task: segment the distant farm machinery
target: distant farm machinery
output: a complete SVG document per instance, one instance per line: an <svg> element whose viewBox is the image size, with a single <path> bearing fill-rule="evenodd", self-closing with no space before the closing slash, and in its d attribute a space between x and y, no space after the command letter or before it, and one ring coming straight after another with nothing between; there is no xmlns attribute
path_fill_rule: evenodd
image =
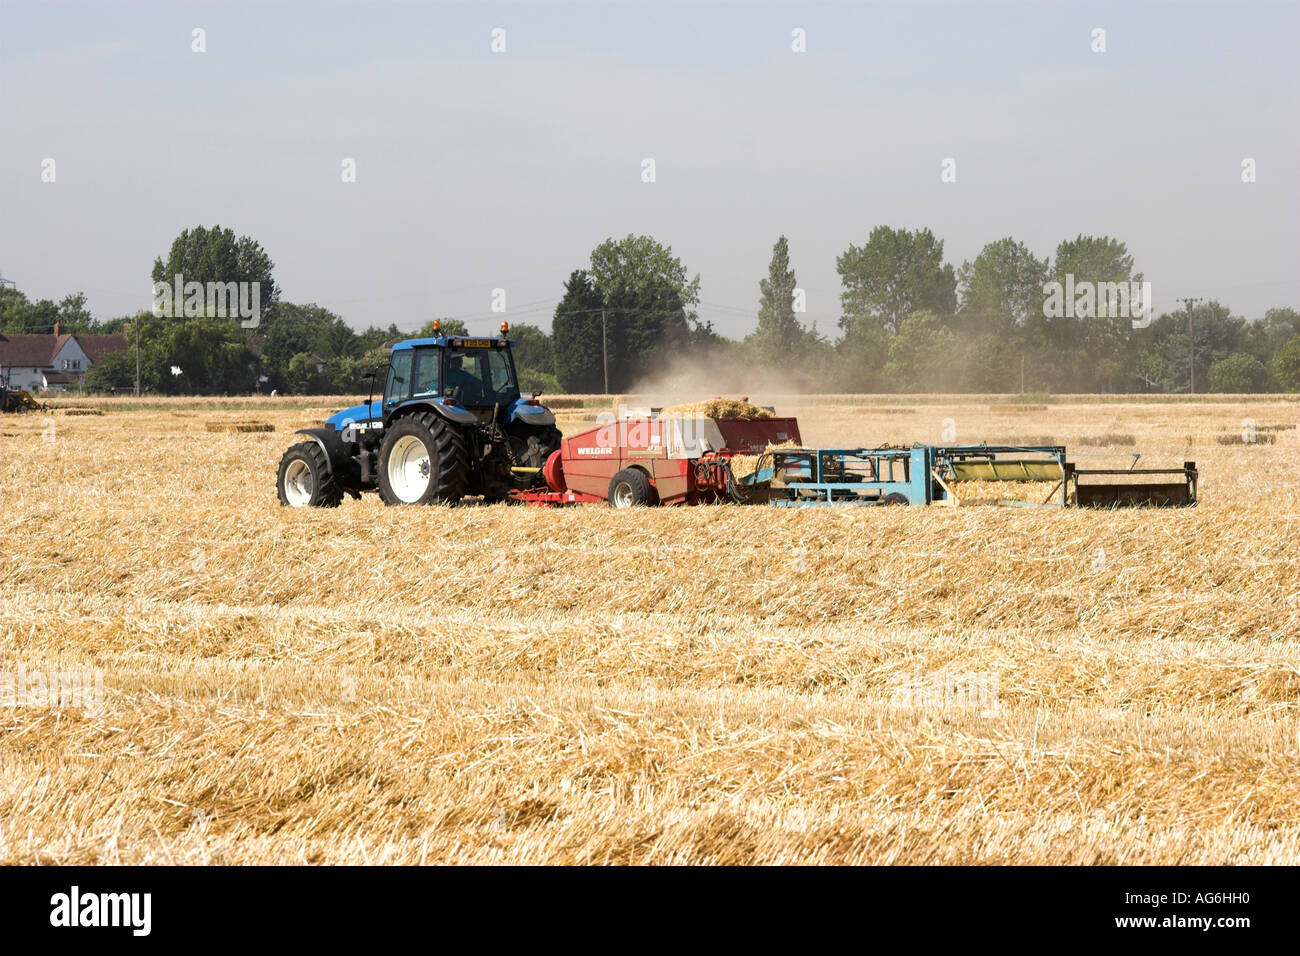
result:
<svg viewBox="0 0 1300 956"><path fill-rule="evenodd" d="M601 502L615 508L719 503L764 504L780 507L843 505L955 505L964 503L963 488L1023 489L1030 497L996 497L993 503L1031 507L1176 507L1196 504L1198 475L1194 461L1177 468L1138 468L1135 454L1128 469L1084 469L1068 458L1064 445L929 445L829 448L804 448L797 421L742 402L705 403L711 414L648 411L619 417L563 439L550 410L518 393L509 340L435 337L397 344L382 398L336 413L322 427L301 430L309 439L286 451L277 477L280 502L292 506L337 506L343 497L377 490L387 504L455 503L464 496L549 507Z"/></svg>
<svg viewBox="0 0 1300 956"><path fill-rule="evenodd" d="M20 388L12 388L6 383L0 384L0 412L7 413L24 413L30 411L44 410L48 407L34 398L27 390Z"/></svg>
<svg viewBox="0 0 1300 956"><path fill-rule="evenodd" d="M542 468L547 487L518 491L511 497L538 506L604 501L613 507L730 502L788 507L836 505L956 505L962 502L961 487L978 482L1008 488L1050 485L1050 490L1034 499L998 498L997 504L1031 507L1176 507L1196 504L1198 475L1194 461L1177 468L1137 468L1135 455L1129 468L1081 469L1060 445L914 445L910 447L842 448L802 448L797 421L792 418L719 419L646 416L608 423L565 439ZM757 457L747 474L736 475L736 462Z"/></svg>

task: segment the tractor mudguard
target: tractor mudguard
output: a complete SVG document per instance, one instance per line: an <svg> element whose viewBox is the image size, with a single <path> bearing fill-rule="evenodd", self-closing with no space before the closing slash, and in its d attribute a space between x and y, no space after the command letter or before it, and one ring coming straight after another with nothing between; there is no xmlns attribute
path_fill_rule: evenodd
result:
<svg viewBox="0 0 1300 956"><path fill-rule="evenodd" d="M431 410L445 419L460 426L474 426L479 424L479 419L469 410L456 406L450 406L438 401L433 402L413 401L400 405L393 417L404 416L413 411Z"/></svg>
<svg viewBox="0 0 1300 956"><path fill-rule="evenodd" d="M511 405L506 414L506 423L516 422L532 426L543 427L555 424L555 415L550 409L540 405L528 405L527 400L520 398Z"/></svg>
<svg viewBox="0 0 1300 956"><path fill-rule="evenodd" d="M306 435L317 443L325 453L329 472L333 474L344 471L351 460L344 447L340 432L334 428L322 427L298 429L295 434Z"/></svg>

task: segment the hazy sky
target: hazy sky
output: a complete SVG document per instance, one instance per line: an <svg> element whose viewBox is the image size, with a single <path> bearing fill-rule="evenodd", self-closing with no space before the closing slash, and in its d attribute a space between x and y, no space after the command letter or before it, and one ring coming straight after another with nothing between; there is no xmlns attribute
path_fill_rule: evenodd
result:
<svg viewBox="0 0 1300 956"><path fill-rule="evenodd" d="M0 0L0 272L34 298L84 291L101 319L149 307L149 269L183 227L221 223L264 244L287 301L322 303L358 326L393 323L410 330L437 314L463 317L474 331L492 327L491 290L505 288L509 318L548 326L565 279L603 238L645 232L670 246L702 280L700 315L731 336L750 329L774 240L786 233L809 313L822 331L834 330L840 310L835 256L880 225L932 228L955 266L998 237L1015 236L1042 257L1079 232L1122 238L1152 284L1157 312L1181 296L1216 297L1249 318L1276 304L1300 307L1300 5L1275 3L971 4L536 3L520 4L17 4ZM941 162L956 159L957 183L940 182ZM1241 183L1244 157L1257 161L1257 183ZM343 158L356 159L357 182L341 182ZM191 52L193 28L206 30L206 53ZM657 182L642 183L642 159L655 159ZM494 27L505 28L506 53L491 52ZM1092 53L1092 30L1105 28L1106 53ZM43 159L56 160L56 183L41 182ZM793 29L805 29L807 53L791 51Z"/></svg>

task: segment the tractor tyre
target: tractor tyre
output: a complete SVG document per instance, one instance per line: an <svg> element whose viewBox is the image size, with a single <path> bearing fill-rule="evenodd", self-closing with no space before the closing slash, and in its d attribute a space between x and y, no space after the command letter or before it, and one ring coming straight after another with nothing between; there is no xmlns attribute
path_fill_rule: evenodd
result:
<svg viewBox="0 0 1300 956"><path fill-rule="evenodd" d="M379 455L378 481L381 498L389 505L456 503L464 496L469 478L469 454L464 434L433 412L419 412L400 419L386 431Z"/></svg>
<svg viewBox="0 0 1300 956"><path fill-rule="evenodd" d="M616 473L611 480L608 495L608 503L611 508L626 508L652 505L655 500L655 493L647 474L638 468L627 468Z"/></svg>
<svg viewBox="0 0 1300 956"><path fill-rule="evenodd" d="M881 501L881 504L885 506L896 506L901 505L906 506L910 504L909 499L901 493L895 492L886 495Z"/></svg>
<svg viewBox="0 0 1300 956"><path fill-rule="evenodd" d="M315 442L309 441L293 445L282 455L277 478L277 492L281 506L300 507L338 507L344 495L329 470L325 452Z"/></svg>

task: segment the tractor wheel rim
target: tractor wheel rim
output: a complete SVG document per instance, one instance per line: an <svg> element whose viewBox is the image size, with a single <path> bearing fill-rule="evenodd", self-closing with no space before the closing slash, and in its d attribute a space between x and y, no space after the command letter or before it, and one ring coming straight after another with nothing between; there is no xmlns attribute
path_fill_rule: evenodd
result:
<svg viewBox="0 0 1300 956"><path fill-rule="evenodd" d="M298 507L308 506L314 491L314 481L311 470L306 461L300 458L292 461L286 469L285 478L285 496L291 506Z"/></svg>
<svg viewBox="0 0 1300 956"><path fill-rule="evenodd" d="M623 508L632 506L633 502L633 494L630 482L624 481L618 484L615 489L615 501L616 507Z"/></svg>
<svg viewBox="0 0 1300 956"><path fill-rule="evenodd" d="M431 465L429 453L424 443L415 435L405 435L395 442L388 459L388 479L394 493L404 503L417 503L425 494L431 481Z"/></svg>

